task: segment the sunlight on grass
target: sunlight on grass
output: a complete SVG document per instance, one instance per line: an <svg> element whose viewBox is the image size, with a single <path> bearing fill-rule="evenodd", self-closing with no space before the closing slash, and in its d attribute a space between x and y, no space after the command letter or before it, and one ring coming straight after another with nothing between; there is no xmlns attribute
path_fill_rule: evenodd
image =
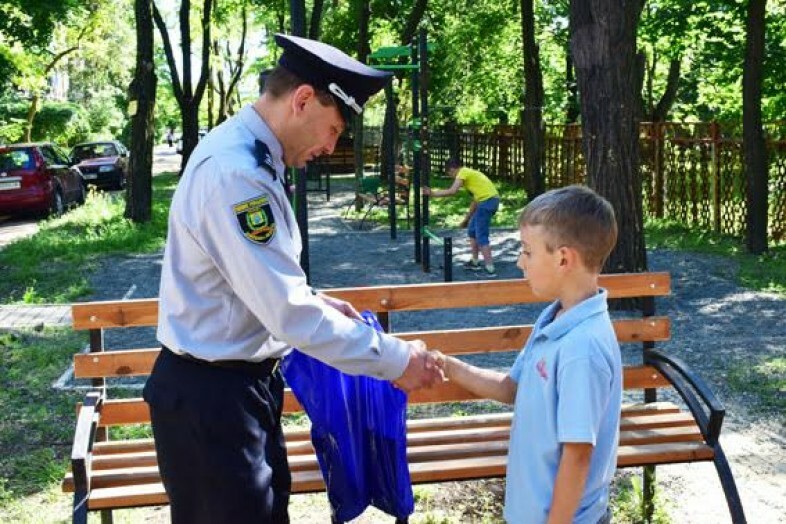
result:
<svg viewBox="0 0 786 524"><path fill-rule="evenodd" d="M744 243L739 239L717 233L690 229L681 224L671 221L650 219L644 224L647 248L663 248L688 251L725 257L738 266L736 280L740 285L754 290L765 291L786 295L786 242L772 246L767 253L759 256L746 253Z"/></svg>

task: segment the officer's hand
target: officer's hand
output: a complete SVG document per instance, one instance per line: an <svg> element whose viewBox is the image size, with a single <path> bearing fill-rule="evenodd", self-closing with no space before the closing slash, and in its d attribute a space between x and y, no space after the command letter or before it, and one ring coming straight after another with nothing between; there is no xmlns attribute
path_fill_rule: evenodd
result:
<svg viewBox="0 0 786 524"><path fill-rule="evenodd" d="M329 306L337 310L349 318L361 321L364 321L358 311L348 302L324 294L320 293L317 296L322 299L323 302Z"/></svg>
<svg viewBox="0 0 786 524"><path fill-rule="evenodd" d="M427 350L424 342L420 340L409 341L410 356L408 364L403 374L399 378L394 381L394 385L408 393L424 387L428 388L444 382L445 378L438 358L433 354Z"/></svg>

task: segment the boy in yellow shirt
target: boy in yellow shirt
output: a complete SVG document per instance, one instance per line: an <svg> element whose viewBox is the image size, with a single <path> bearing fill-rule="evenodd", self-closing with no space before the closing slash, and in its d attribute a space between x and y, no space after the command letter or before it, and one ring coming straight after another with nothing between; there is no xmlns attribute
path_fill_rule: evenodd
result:
<svg viewBox="0 0 786 524"><path fill-rule="evenodd" d="M464 266L468 269L476 271L484 269L487 276L494 277L496 273L490 246L489 233L490 223L499 206L499 195L497 189L488 177L479 171L464 167L458 159L449 159L446 163L446 171L449 176L454 177L454 181L450 188L442 190L432 189L426 186L422 188L422 195L438 198L450 196L456 194L463 186L472 194L473 200L466 216L460 226L467 228L471 249L471 259ZM479 253L483 254L484 266L479 265L478 257Z"/></svg>

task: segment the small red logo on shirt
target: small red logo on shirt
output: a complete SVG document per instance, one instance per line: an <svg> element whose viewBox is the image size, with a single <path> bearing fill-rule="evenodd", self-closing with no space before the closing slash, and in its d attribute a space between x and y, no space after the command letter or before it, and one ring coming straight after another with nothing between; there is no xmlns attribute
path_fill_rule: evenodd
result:
<svg viewBox="0 0 786 524"><path fill-rule="evenodd" d="M537 362L536 367L537 371L541 378L545 380L548 380L548 373L547 371L545 358L540 358L542 359Z"/></svg>

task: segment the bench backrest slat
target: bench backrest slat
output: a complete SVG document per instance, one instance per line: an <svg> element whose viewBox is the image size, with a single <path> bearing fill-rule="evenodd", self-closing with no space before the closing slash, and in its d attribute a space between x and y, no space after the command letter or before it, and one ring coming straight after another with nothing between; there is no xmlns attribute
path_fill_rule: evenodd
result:
<svg viewBox="0 0 786 524"><path fill-rule="evenodd" d="M532 329L530 325L424 332L395 333L405 340L421 339L431 348L439 349L448 354L463 354L518 351L522 348ZM141 349L137 350L122 350L79 354L74 356L74 374L76 378L92 378L148 375L158 354L159 349ZM626 319L613 321L619 342L665 341L669 339L670 331L670 323L668 318L660 317L650 317L639 319Z"/></svg>
<svg viewBox="0 0 786 524"><path fill-rule="evenodd" d="M495 306L543 302L531 292L526 279L512 279L510 280L461 282L331 289L325 291L330 295L349 301L359 310L365 309L382 312ZM136 300L74 304L72 308L73 327L77 330L120 327L153 326L157 325L158 299L141 299ZM600 285L609 290L609 298L648 297L663 296L670 293L670 277L668 273L652 273L605 275L600 276Z"/></svg>

